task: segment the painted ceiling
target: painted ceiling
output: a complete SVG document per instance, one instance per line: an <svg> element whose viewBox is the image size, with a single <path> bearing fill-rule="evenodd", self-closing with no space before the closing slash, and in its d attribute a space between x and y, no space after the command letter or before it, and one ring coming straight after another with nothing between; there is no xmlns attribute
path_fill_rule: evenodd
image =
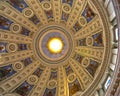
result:
<svg viewBox="0 0 120 96"><path fill-rule="evenodd" d="M87 96L93 92L97 87L109 63L110 52L110 48L111 48L108 24L104 11L97 0L4 0L0 2L0 94L3 94L3 96ZM51 48L59 48L59 51L55 51L51 49L50 44L52 39L56 39L61 42L62 47L60 48L59 44L55 43Z"/></svg>

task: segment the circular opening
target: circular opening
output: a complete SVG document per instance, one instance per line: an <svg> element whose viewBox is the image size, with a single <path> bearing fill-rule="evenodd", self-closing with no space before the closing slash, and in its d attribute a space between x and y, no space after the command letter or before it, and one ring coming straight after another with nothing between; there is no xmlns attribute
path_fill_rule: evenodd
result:
<svg viewBox="0 0 120 96"><path fill-rule="evenodd" d="M59 38L50 38L48 41L47 46L48 50L52 53L55 54L56 53L60 53L62 51L63 47L63 43L61 39Z"/></svg>

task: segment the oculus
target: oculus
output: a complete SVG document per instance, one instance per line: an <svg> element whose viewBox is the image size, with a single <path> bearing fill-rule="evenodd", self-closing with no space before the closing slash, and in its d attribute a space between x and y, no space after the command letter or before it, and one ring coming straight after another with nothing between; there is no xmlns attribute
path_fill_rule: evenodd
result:
<svg viewBox="0 0 120 96"><path fill-rule="evenodd" d="M60 53L62 50L64 45L61 39L59 38L50 38L48 41L47 46L48 50L52 53Z"/></svg>

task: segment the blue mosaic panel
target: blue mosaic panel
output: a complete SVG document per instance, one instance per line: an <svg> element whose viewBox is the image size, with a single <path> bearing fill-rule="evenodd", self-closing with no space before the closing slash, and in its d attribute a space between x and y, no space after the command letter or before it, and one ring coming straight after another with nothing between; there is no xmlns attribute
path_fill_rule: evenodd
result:
<svg viewBox="0 0 120 96"><path fill-rule="evenodd" d="M33 17L29 18L29 20L33 22L35 24L41 23L40 22L40 21L35 14Z"/></svg>
<svg viewBox="0 0 120 96"><path fill-rule="evenodd" d="M27 66L33 62L32 59L33 58L27 58L23 60L20 61L23 62L24 66Z"/></svg>
<svg viewBox="0 0 120 96"><path fill-rule="evenodd" d="M85 9L82 14L82 17L83 15L86 19L88 23L89 22L95 17L95 14L89 6L88 3Z"/></svg>
<svg viewBox="0 0 120 96"><path fill-rule="evenodd" d="M32 89L33 87L33 85L31 85L27 82L25 81L24 83L20 85L16 90L15 88L15 92L21 95L22 96L28 96L28 95Z"/></svg>
<svg viewBox="0 0 120 96"><path fill-rule="evenodd" d="M70 66L66 68L65 69L67 76L72 73L73 73L73 71L71 67Z"/></svg>
<svg viewBox="0 0 120 96"><path fill-rule="evenodd" d="M69 16L70 15L63 12L62 13L62 18L61 19L67 22Z"/></svg>
<svg viewBox="0 0 120 96"><path fill-rule="evenodd" d="M57 96L56 93L56 89L57 88L51 89L46 88L46 89L43 96Z"/></svg>
<svg viewBox="0 0 120 96"><path fill-rule="evenodd" d="M18 44L18 49L19 51L23 50L27 50L27 45L25 44Z"/></svg>
<svg viewBox="0 0 120 96"><path fill-rule="evenodd" d="M39 0L41 2L45 0ZM46 0L49 1L51 0Z"/></svg>
<svg viewBox="0 0 120 96"><path fill-rule="evenodd" d="M88 67L86 68L89 73L93 76L94 76L97 69L99 65L99 63L93 60L90 60L90 63Z"/></svg>
<svg viewBox="0 0 120 96"><path fill-rule="evenodd" d="M8 78L9 77L16 73L17 72L13 70L12 65L12 64L2 67L0 67L0 81L1 81Z"/></svg>
<svg viewBox="0 0 120 96"><path fill-rule="evenodd" d="M81 91L81 87L77 79L72 83L69 83L69 96L73 96L73 94L78 93L76 92Z"/></svg>
<svg viewBox="0 0 120 96"><path fill-rule="evenodd" d="M76 31L77 32L78 31L82 28L78 22L77 21L73 27Z"/></svg>
<svg viewBox="0 0 120 96"><path fill-rule="evenodd" d="M93 44L93 46L96 46L100 47L101 46L102 47L103 46L102 33L98 33L92 36L94 41Z"/></svg>
<svg viewBox="0 0 120 96"><path fill-rule="evenodd" d="M70 5L71 7L73 3L73 0L62 0L62 3L66 3Z"/></svg>
<svg viewBox="0 0 120 96"><path fill-rule="evenodd" d="M57 79L57 72L51 72L50 80L51 79Z"/></svg>
<svg viewBox="0 0 120 96"><path fill-rule="evenodd" d="M21 12L26 8L28 7L28 6L25 1L26 0L8 0L7 2L16 9Z"/></svg>
<svg viewBox="0 0 120 96"><path fill-rule="evenodd" d="M37 68L35 72L32 74L37 76L40 77L43 71L42 69L38 68Z"/></svg>
<svg viewBox="0 0 120 96"><path fill-rule="evenodd" d="M29 30L23 27L22 26L21 34L27 36L29 36L30 32Z"/></svg>
<svg viewBox="0 0 120 96"><path fill-rule="evenodd" d="M8 19L3 17L4 16L0 16L0 29L9 30L10 30L10 26L13 22L9 20Z"/></svg>
<svg viewBox="0 0 120 96"><path fill-rule="evenodd" d="M79 46L86 46L86 38L79 40Z"/></svg>
<svg viewBox="0 0 120 96"><path fill-rule="evenodd" d="M48 11L45 11L46 15L48 18L48 19L53 18L53 14L52 10Z"/></svg>
<svg viewBox="0 0 120 96"><path fill-rule="evenodd" d="M78 54L75 56L75 60L79 62L81 64L84 57Z"/></svg>
<svg viewBox="0 0 120 96"><path fill-rule="evenodd" d="M3 42L0 42L0 53L8 53L8 50L7 52L6 47L7 43Z"/></svg>

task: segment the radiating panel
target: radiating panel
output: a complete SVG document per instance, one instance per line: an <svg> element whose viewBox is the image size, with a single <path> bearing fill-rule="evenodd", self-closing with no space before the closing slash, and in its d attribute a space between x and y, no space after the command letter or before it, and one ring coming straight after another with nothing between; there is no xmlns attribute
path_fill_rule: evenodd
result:
<svg viewBox="0 0 120 96"><path fill-rule="evenodd" d="M47 83L49 79L51 70L49 70L51 69L47 67L43 72L41 75L41 76L34 90L30 95L33 96L43 96L46 86L45 86Z"/></svg>
<svg viewBox="0 0 120 96"><path fill-rule="evenodd" d="M36 26L33 24L26 18L21 14L23 13L20 13L14 10L11 6L4 2L0 2L0 12L1 14L7 16L5 17L9 18L22 25L34 32L36 32L38 30ZM20 14L22 15L19 15Z"/></svg>
<svg viewBox="0 0 120 96"><path fill-rule="evenodd" d="M69 28L70 28L74 25L77 20L79 15L82 13L82 9L83 9L86 3L86 0L76 0L75 2L74 0L74 5L72 9L72 13L71 11L69 18L67 22L67 25L65 25Z"/></svg>
<svg viewBox="0 0 120 96"><path fill-rule="evenodd" d="M39 19L43 24L47 24L48 22L47 17L46 19L45 13L38 1L39 0L26 0L27 3L31 6L34 11L34 12Z"/></svg>
<svg viewBox="0 0 120 96"><path fill-rule="evenodd" d="M12 62L23 59L24 58L28 57L32 55L33 55L33 51L31 50L27 50L29 51L21 51L14 53L9 53L4 55L3 53L2 58L3 63L8 63Z"/></svg>
<svg viewBox="0 0 120 96"><path fill-rule="evenodd" d="M68 92L67 88L68 90L67 79L65 73L65 71L63 67L59 67L58 72L58 88L57 86L58 92L57 96L69 96Z"/></svg>
<svg viewBox="0 0 120 96"><path fill-rule="evenodd" d="M55 22L60 23L61 16L62 12L62 9L61 0L52 0L53 10L53 17L54 15Z"/></svg>
<svg viewBox="0 0 120 96"><path fill-rule="evenodd" d="M89 85L90 85L93 79L93 77L89 74L85 68L84 68L79 64L78 63L78 62L73 59L69 59L71 60L69 62L72 67L77 75L78 75L79 78L82 83L83 89L84 89Z"/></svg>
<svg viewBox="0 0 120 96"><path fill-rule="evenodd" d="M24 79L26 79L35 69L36 71L36 69L39 65L40 64L39 61L37 61L35 62L29 66L27 67L22 71L15 76L13 76L15 77L11 79L6 82L5 82L1 84L0 85L1 85L0 88L4 89L5 90L1 93L4 93L14 89L20 82L24 81Z"/></svg>
<svg viewBox="0 0 120 96"><path fill-rule="evenodd" d="M78 39L76 40L81 39L82 39L86 37L99 32L103 30L102 27L101 22L98 16L96 16L96 18L95 16L91 22L87 24L88 25L84 27L76 33L74 37L76 38L74 39Z"/></svg>
<svg viewBox="0 0 120 96"><path fill-rule="evenodd" d="M28 44L32 42L32 39L29 37L15 34L13 34L8 31L0 30L0 40L2 40L10 42L21 43L28 43ZM15 37L15 38L14 39L14 37ZM23 41L24 39L24 42Z"/></svg>
<svg viewBox="0 0 120 96"><path fill-rule="evenodd" d="M75 52L80 54L84 56L91 57L95 59L100 62L102 61L104 53L104 48L100 47L90 47L78 46L80 47L76 47Z"/></svg>

